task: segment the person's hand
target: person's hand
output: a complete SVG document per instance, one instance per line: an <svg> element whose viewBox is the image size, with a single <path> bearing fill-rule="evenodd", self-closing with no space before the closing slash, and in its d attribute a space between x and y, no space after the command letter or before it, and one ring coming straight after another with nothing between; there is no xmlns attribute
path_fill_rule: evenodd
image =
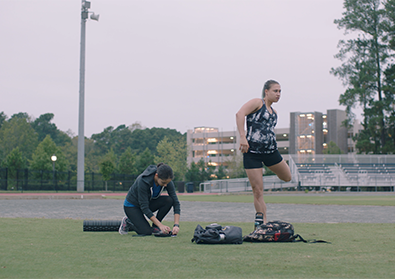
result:
<svg viewBox="0 0 395 279"><path fill-rule="evenodd" d="M178 226L174 226L172 231L172 235L177 235L179 231L179 227Z"/></svg>
<svg viewBox="0 0 395 279"><path fill-rule="evenodd" d="M241 137L240 140L240 145L239 150L243 153L247 153L249 148L249 145L247 139L245 137Z"/></svg>
<svg viewBox="0 0 395 279"><path fill-rule="evenodd" d="M171 232L171 231L170 227L162 225L160 225L159 228L163 233L167 234Z"/></svg>

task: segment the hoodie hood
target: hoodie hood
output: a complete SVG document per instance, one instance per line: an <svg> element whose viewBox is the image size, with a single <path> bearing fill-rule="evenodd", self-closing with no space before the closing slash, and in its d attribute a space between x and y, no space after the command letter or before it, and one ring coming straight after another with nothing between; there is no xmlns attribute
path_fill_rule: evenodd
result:
<svg viewBox="0 0 395 279"><path fill-rule="evenodd" d="M154 165L151 165L147 167L142 174L143 180L146 177L151 176L156 173L157 169L158 168Z"/></svg>

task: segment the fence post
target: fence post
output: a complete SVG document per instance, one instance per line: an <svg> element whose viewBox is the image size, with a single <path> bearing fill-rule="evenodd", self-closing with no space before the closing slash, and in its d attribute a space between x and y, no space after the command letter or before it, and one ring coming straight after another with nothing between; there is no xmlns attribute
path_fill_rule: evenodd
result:
<svg viewBox="0 0 395 279"><path fill-rule="evenodd" d="M71 176L71 172L69 169L68 174L68 180L67 178L68 182L67 185L68 183L68 191L70 191L70 182Z"/></svg>
<svg viewBox="0 0 395 279"><path fill-rule="evenodd" d="M27 167L25 170L25 182L23 187L22 188L22 193L24 188L26 191L28 188L28 180L29 182L28 177L28 172L29 174Z"/></svg>
<svg viewBox="0 0 395 279"><path fill-rule="evenodd" d="M18 191L18 190L19 186L18 188L19 184L19 171L17 168L16 173L16 191Z"/></svg>
<svg viewBox="0 0 395 279"><path fill-rule="evenodd" d="M57 193L58 191L58 187L57 186L58 182L57 178L58 174L57 176L58 172L58 171L55 170L55 176L54 174L55 178L55 189Z"/></svg>
<svg viewBox="0 0 395 279"><path fill-rule="evenodd" d="M8 168L5 168L5 189L3 190L8 190Z"/></svg>
<svg viewBox="0 0 395 279"><path fill-rule="evenodd" d="M42 191L43 179L43 170L40 170L40 188Z"/></svg>
<svg viewBox="0 0 395 279"><path fill-rule="evenodd" d="M91 191L94 191L94 173L92 170L92 176L91 187Z"/></svg>

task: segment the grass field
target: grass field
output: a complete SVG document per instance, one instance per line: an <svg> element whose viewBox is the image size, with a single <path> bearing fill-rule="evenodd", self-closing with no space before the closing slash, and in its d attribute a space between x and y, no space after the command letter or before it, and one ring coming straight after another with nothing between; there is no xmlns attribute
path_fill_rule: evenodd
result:
<svg viewBox="0 0 395 279"><path fill-rule="evenodd" d="M387 195L351 195L341 195L321 194L305 195L307 194L285 195L278 195L264 194L265 203L277 203L296 204L339 205L365 205L388 206L395 206L395 194L391 193ZM178 195L179 201L196 201L219 202L238 202L251 203L253 200L252 194L208 195L201 195L197 194L195 195ZM124 196L109 196L105 198L124 199L126 195Z"/></svg>
<svg viewBox="0 0 395 279"><path fill-rule="evenodd" d="M322 239L333 242L331 244L281 243L244 243L240 245L198 245L190 241L197 223L193 222L182 222L179 236L173 238L133 237L133 233L122 236L115 232L82 232L82 220L19 219L1 218L0 223L0 278L395 278L394 224L294 224L295 231L307 239ZM250 223L234 223L229 225L241 226L244 234L248 234L252 228Z"/></svg>
<svg viewBox="0 0 395 279"><path fill-rule="evenodd" d="M325 194L307 195L302 194L298 195L294 195L290 196L286 195L264 195L265 203L276 203L299 204L316 204L321 205L325 204L338 205L367 205L390 206L395 206L395 195L387 195L383 196L375 195L362 195L352 196L354 195L338 196ZM179 195L179 199L182 201L200 201L223 202L252 202L252 195L244 195L239 195L183 195L185 196Z"/></svg>
<svg viewBox="0 0 395 279"><path fill-rule="evenodd" d="M264 192L264 198L266 203L304 204L331 205L365 205L388 206L395 206L395 193L391 192L381 193L373 193L371 194L366 192L352 193L344 193L344 195L338 195L331 193L324 193L306 194L302 193L298 194L292 194L295 192L279 192L280 194L275 194ZM184 201L196 201L219 202L241 202L248 203L252 202L252 193L244 194L245 193L238 194L202 195L196 193L193 195L178 195L179 200ZM125 191L124 195L116 196L106 196L107 199L123 199L127 196ZM36 194L43 193L54 193L53 191L27 192L23 193L32 193ZM0 194L10 194L10 191L0 191ZM101 195L105 195L105 192L96 192ZM75 194L75 190L74 192L61 192L64 193ZM97 193L95 192L89 192L92 193Z"/></svg>
<svg viewBox="0 0 395 279"><path fill-rule="evenodd" d="M175 238L133 237L134 233L122 236L115 232L83 232L82 220L62 219L42 219L0 218L0 278L395 278L395 223L387 224L377 224L339 223L335 224L307 223L293 223L296 233L301 235L306 239L324 239L332 244L280 243L244 243L240 245L199 245L190 242L197 222L181 222L180 234ZM336 204L395 206L395 195L349 195L345 196L327 195L307 195L301 194L296 196L276 195L265 195L266 202L271 203ZM180 200L226 202L252 202L252 195L179 195ZM233 225L241 227L244 235L251 232L251 223L229 223L221 225ZM207 223L199 223L204 227Z"/></svg>

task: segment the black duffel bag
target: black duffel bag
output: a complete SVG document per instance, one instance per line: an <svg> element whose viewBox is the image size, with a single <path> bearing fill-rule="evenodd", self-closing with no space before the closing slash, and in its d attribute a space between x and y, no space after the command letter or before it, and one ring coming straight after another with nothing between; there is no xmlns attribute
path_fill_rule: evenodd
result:
<svg viewBox="0 0 395 279"><path fill-rule="evenodd" d="M191 241L197 244L243 244L242 232L242 228L235 226L226 226L222 227L221 225L215 224L211 224L204 229L198 224L194 232L194 235Z"/></svg>

